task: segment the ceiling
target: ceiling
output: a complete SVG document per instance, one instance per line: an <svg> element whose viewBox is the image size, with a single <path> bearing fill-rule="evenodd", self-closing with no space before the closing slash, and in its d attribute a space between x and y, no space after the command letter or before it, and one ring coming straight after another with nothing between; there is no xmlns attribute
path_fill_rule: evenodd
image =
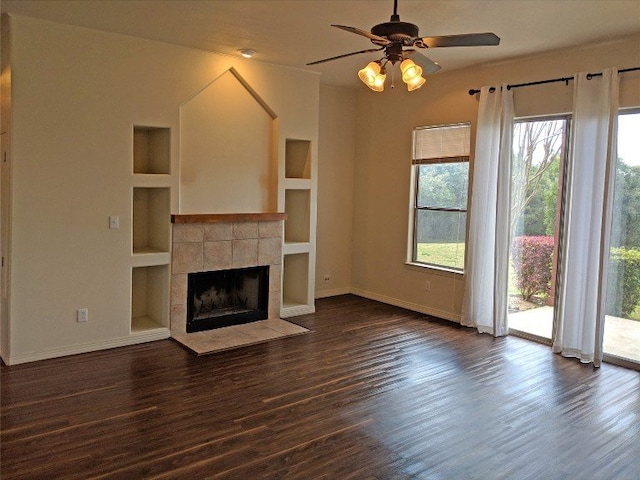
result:
<svg viewBox="0 0 640 480"><path fill-rule="evenodd" d="M2 0L1 12L38 18L161 41L231 55L238 55L237 48L249 48L257 50L254 60L320 72L322 83L345 86L358 86L356 72L368 62L380 58L378 53L363 54L309 67L305 63L328 57L374 47L368 39L330 26L334 24L348 25L369 31L373 25L389 21L394 0L77 0ZM402 21L413 23L420 27L420 36L430 36L494 31L501 39L500 46L441 48L420 51L442 66L441 72L577 45L601 42L640 32L640 0L398 0L398 13Z"/></svg>

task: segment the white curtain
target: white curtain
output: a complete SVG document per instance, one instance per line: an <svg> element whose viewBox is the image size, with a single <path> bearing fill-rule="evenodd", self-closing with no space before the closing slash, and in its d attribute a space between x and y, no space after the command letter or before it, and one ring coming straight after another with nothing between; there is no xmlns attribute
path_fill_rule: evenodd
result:
<svg viewBox="0 0 640 480"><path fill-rule="evenodd" d="M553 351L568 357L574 357L585 363L592 362L599 367L602 357L606 288L615 168L619 76L616 69L606 69L601 77L588 78L588 74L580 73L575 76L571 149L567 168L564 216L564 238L561 245L560 276L553 339Z"/></svg>
<svg viewBox="0 0 640 480"><path fill-rule="evenodd" d="M461 324L476 327L479 332L502 336L508 334L507 319L508 268L510 239L511 167L513 122L514 118L513 94L505 85L491 93L489 86L481 88L476 137L466 264L465 269L465 292L463 301Z"/></svg>

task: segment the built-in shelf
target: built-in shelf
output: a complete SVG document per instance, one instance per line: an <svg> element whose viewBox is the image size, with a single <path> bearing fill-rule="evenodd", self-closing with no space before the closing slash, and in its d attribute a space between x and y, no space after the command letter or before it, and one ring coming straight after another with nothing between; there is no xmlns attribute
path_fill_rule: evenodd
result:
<svg viewBox="0 0 640 480"><path fill-rule="evenodd" d="M131 292L131 332L143 329L164 328L168 327L168 303L169 265L158 265L157 266L137 267L132 267Z"/></svg>
<svg viewBox="0 0 640 480"><path fill-rule="evenodd" d="M145 316L131 318L131 335L142 334L148 334L153 331L163 332L167 332L169 327L160 325L150 318Z"/></svg>
<svg viewBox="0 0 640 480"><path fill-rule="evenodd" d="M145 251L137 251L132 257L131 263L132 267L139 267L161 265L165 265L170 263L170 252L162 252L147 250Z"/></svg>
<svg viewBox="0 0 640 480"><path fill-rule="evenodd" d="M283 308L288 308L308 304L309 259L309 253L303 253L301 254L292 254L284 256L283 275Z"/></svg>
<svg viewBox="0 0 640 480"><path fill-rule="evenodd" d="M312 179L307 179L287 178L283 180L283 185L285 190L311 190L313 186Z"/></svg>
<svg viewBox="0 0 640 480"><path fill-rule="evenodd" d="M309 242L310 236L310 222L311 192L308 190L285 190L285 211L287 215L287 220L285 221L284 236L285 242Z"/></svg>
<svg viewBox="0 0 640 480"><path fill-rule="evenodd" d="M311 244L308 242L285 242L283 246L283 254L286 255L296 254L303 253L309 253L311 250Z"/></svg>
<svg viewBox="0 0 640 480"><path fill-rule="evenodd" d="M280 179L280 208L284 209L287 217L284 223L284 231L281 314L283 318L314 312L315 238L316 183L311 141L300 139L286 139L284 161Z"/></svg>
<svg viewBox="0 0 640 480"><path fill-rule="evenodd" d="M171 187L172 183L172 179L170 175L162 174L133 174L133 185L137 187Z"/></svg>
<svg viewBox="0 0 640 480"><path fill-rule="evenodd" d="M133 254L169 252L170 246L170 188L161 188L133 187Z"/></svg>
<svg viewBox="0 0 640 480"><path fill-rule="evenodd" d="M285 145L285 178L311 179L311 141L305 140L287 139Z"/></svg>
<svg viewBox="0 0 640 480"><path fill-rule="evenodd" d="M168 128L141 126L133 126L133 174L170 174L170 129Z"/></svg>
<svg viewBox="0 0 640 480"><path fill-rule="evenodd" d="M169 291L171 226L170 222L172 185L170 153L170 128L147 126L133 126L132 220L131 295L131 320L130 327L131 335L146 341L154 339L169 337Z"/></svg>

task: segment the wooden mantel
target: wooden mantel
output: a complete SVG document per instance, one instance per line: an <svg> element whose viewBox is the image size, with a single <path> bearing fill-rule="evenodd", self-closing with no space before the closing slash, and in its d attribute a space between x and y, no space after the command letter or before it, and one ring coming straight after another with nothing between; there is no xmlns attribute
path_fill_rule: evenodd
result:
<svg viewBox="0 0 640 480"><path fill-rule="evenodd" d="M171 215L171 222L175 224L200 223L247 222L266 221L273 221L286 220L288 214L282 213L272 212L274 213L241 213L219 214L181 214Z"/></svg>

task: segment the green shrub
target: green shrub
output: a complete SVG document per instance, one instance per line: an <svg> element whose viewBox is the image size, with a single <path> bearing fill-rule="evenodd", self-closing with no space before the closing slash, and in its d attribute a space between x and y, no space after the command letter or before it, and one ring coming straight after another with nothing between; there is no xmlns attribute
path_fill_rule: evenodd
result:
<svg viewBox="0 0 640 480"><path fill-rule="evenodd" d="M521 293L522 298L527 301L530 301L534 295L547 295L550 289L551 279L552 261L554 249L554 238L550 236L520 236L513 239L511 254L511 259L516 277L516 284Z"/></svg>
<svg viewBox="0 0 640 480"><path fill-rule="evenodd" d="M607 314L625 318L629 318L640 301L640 250L632 248L622 248L611 248L610 252L609 269L609 279L607 283Z"/></svg>

